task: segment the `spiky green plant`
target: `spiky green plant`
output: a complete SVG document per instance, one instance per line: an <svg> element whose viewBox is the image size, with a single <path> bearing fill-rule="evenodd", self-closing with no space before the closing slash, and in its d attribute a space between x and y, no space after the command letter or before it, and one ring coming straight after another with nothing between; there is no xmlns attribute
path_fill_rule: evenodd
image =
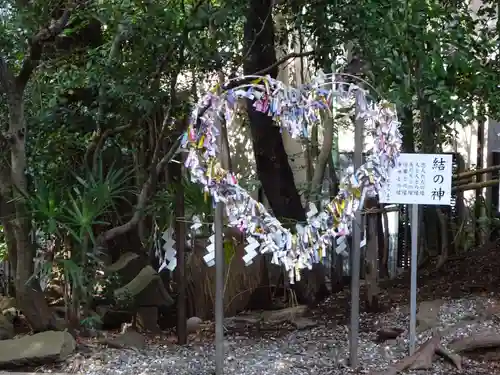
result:
<svg viewBox="0 0 500 375"><path fill-rule="evenodd" d="M73 187L59 187L45 184L42 179L35 180L34 184L35 188L32 196L28 197L28 202L36 229L41 232L43 237L61 243L63 238L70 238L72 243L71 258L67 258L64 253L51 254L51 258L38 260L39 267L33 276L39 277L46 277L51 275L54 268L59 269L64 277L65 282L69 284L74 293L78 293L82 298L88 298L96 283L95 273L101 265L101 256L95 245L95 227L102 228L110 224L104 218L117 213L117 205L119 201L125 201L135 192L131 181L132 173L111 165L106 172L101 162L95 170L87 170L80 176L75 174ZM39 255L44 256L44 251L38 251Z"/></svg>

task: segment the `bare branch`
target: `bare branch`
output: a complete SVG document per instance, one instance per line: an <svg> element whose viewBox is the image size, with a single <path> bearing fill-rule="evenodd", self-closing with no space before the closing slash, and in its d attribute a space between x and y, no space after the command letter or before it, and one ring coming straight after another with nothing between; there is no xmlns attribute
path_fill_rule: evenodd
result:
<svg viewBox="0 0 500 375"><path fill-rule="evenodd" d="M94 171L97 170L97 166L99 157L99 154L103 147L106 140L110 137L119 133L123 132L123 131L132 127L133 123L130 123L125 125L119 126L115 128L104 131L100 137L97 137L97 142L95 142L95 147L93 153L92 166ZM88 161L87 157L85 160Z"/></svg>
<svg viewBox="0 0 500 375"><path fill-rule="evenodd" d="M262 25L260 30L256 33L246 52L243 56L240 61L240 63L242 63L249 57L252 50L256 42L258 37L262 34L269 19L272 13L272 11L273 7L271 6L266 16L266 18L262 21Z"/></svg>
<svg viewBox="0 0 500 375"><path fill-rule="evenodd" d="M293 52L286 55L269 66L265 68L253 73L254 76L260 75L264 75L266 74L276 67L285 63L289 60L293 58L305 57L310 56L315 54L315 51L308 51L304 52ZM240 80L235 80L228 83L223 89L228 90L232 88L240 85L248 81L250 79L244 78Z"/></svg>
<svg viewBox="0 0 500 375"><path fill-rule="evenodd" d="M263 69L252 74L257 75L263 75L267 73L277 66L282 65L282 64L287 62L289 59L294 58L305 57L309 56L314 55L315 51L308 51L304 52L299 52L301 53L293 52L288 54L284 56L273 64L264 69Z"/></svg>

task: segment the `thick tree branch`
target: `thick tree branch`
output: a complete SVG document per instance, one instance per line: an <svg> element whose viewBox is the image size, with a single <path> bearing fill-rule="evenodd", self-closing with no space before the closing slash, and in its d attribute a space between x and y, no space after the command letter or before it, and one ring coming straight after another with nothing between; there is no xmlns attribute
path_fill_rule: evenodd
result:
<svg viewBox="0 0 500 375"><path fill-rule="evenodd" d="M324 178L326 166L331 156L333 142L334 132L334 118L328 118L323 122L324 128L323 142L314 173L312 179L311 189L309 199L311 201L316 201L322 183Z"/></svg>
<svg viewBox="0 0 500 375"><path fill-rule="evenodd" d="M158 176L164 169L167 164L173 159L180 144L181 140L179 138L172 146L168 153L157 163L153 171L151 171L148 178L144 184L139 195L136 207L133 216L129 221L122 225L115 227L104 232L98 237L97 242L99 246L104 247L105 243L113 239L130 231L138 224L144 213L154 182Z"/></svg>
<svg viewBox="0 0 500 375"><path fill-rule="evenodd" d="M92 166L94 171L97 170L97 166L100 152L102 149L106 140L110 137L117 134L122 132L132 127L133 123L131 121L129 124L123 125L112 129L108 129L102 133L102 135L96 137L95 141L91 145L93 150L89 146L85 160L87 162L90 152L94 151L93 152Z"/></svg>
<svg viewBox="0 0 500 375"><path fill-rule="evenodd" d="M127 30L124 24L120 23L116 34L113 40L113 42L107 59L105 67L107 71L116 57L120 51L120 47L126 38ZM104 108L106 100L106 93L107 81L108 80L104 79L100 86L98 98L97 130L99 132L101 131L104 118ZM96 151L100 151L99 147Z"/></svg>
<svg viewBox="0 0 500 375"><path fill-rule="evenodd" d="M171 124L171 114L174 103L177 82L181 67L183 66L185 59L184 49L188 36L187 30L184 30L184 37L182 43L179 47L179 54L177 64L177 70L173 73L170 85L170 91L167 108L160 132L158 136L151 160L151 168L147 179L142 186L132 218L126 223L108 230L99 235L97 239L97 243L100 248L106 248L106 243L111 240L130 231L137 226L143 217L150 195L155 189L157 179L160 174L175 155L180 145L181 141L180 137L176 140L169 151L160 159L160 155L164 144L164 138ZM186 123L182 125L187 125L187 121ZM186 129L179 129L183 131Z"/></svg>
<svg viewBox="0 0 500 375"><path fill-rule="evenodd" d="M21 91L24 89L32 74L39 64L42 55L44 43L51 40L60 34L68 24L71 12L76 5L76 3L71 3L64 11L60 18L56 20L52 20L51 24L47 27L42 28L29 42L30 50L23 62L20 72L16 78L16 84Z"/></svg>
<svg viewBox="0 0 500 375"><path fill-rule="evenodd" d="M262 75L266 74L276 67L285 63L290 59L293 58L305 57L310 56L315 54L315 51L306 51L304 52L293 52L286 55L281 58L271 65L265 68L254 73L252 74L255 75Z"/></svg>
<svg viewBox="0 0 500 375"><path fill-rule="evenodd" d="M14 83L14 77L12 73L9 69L6 61L4 57L0 55L0 95L2 91L7 94L12 91L12 86Z"/></svg>

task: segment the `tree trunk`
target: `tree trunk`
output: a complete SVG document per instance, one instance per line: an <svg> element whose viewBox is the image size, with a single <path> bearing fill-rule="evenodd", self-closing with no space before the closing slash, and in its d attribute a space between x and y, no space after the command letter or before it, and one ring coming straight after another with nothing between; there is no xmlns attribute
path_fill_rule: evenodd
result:
<svg viewBox="0 0 500 375"><path fill-rule="evenodd" d="M434 110L433 104L428 101L423 93L418 92L418 105L420 112L421 149L420 152L427 153L433 153L437 152L438 140L438 118ZM423 207L422 226L425 230L426 234L427 250L433 253L437 251L437 245L439 241L439 235L435 228L437 228L439 224L435 206L431 206L429 207Z"/></svg>
<svg viewBox="0 0 500 375"><path fill-rule="evenodd" d="M382 279L388 278L389 276L388 258L390 237L388 225L388 215L386 211L383 211L379 214L377 214L377 223L378 241L378 245L379 277ZM383 205L379 205L379 208L384 209Z"/></svg>
<svg viewBox="0 0 500 375"><path fill-rule="evenodd" d="M52 19L50 25L41 28L38 33L29 38L29 50L26 54L17 77L10 69L3 55L0 55L0 88L6 93L9 118L9 129L7 135L0 138L8 138L8 145L10 149L10 174L1 173L0 178L6 177L7 183L0 184L0 189L8 185L10 192L4 199L13 199L15 210L14 220L12 226L16 247L15 283L16 291L17 307L22 310L33 330L42 331L54 327L55 321L37 281L31 280L33 267L34 245L30 239L31 220L26 203L27 187L25 138L27 133L24 115L24 90L33 72L37 67L42 57L44 44L61 33L68 24L72 7L67 6L58 19Z"/></svg>
<svg viewBox="0 0 500 375"><path fill-rule="evenodd" d="M485 217L485 198L483 194L483 189L479 188L475 192L475 199L474 214L475 218L474 222L476 226L475 235L475 245L479 246L485 243L485 235L488 231L487 224L488 226L488 220L481 220L484 215ZM477 157L476 168L479 170L484 168L484 158L485 128L484 124L486 120L485 110L483 106L480 106L478 111L477 128ZM476 182L484 182L486 177L484 174L476 175Z"/></svg>
<svg viewBox="0 0 500 375"><path fill-rule="evenodd" d="M280 129L275 126L271 117L255 110L249 101L247 108L256 163L257 174L274 215L278 218L305 222L306 216L294 180L293 174L288 161L288 156L284 147ZM272 8L273 2L269 0L249 0L244 31L244 44L248 57L243 63L245 75L250 75L260 70L268 68L276 62ZM305 272L302 280L295 285L295 289L299 303L313 303L319 291L325 291L324 279L321 286L317 284L318 277L312 274L316 272ZM276 77L279 69L275 67L268 72L272 77ZM323 267L317 267L319 271Z"/></svg>
<svg viewBox="0 0 500 375"><path fill-rule="evenodd" d="M365 279L367 283L367 310L373 312L379 310L379 297L378 274L378 246L377 223L377 214L366 215L367 225L367 238L365 264ZM372 199L367 202L367 209L376 207L375 199Z"/></svg>
<svg viewBox="0 0 500 375"><path fill-rule="evenodd" d="M7 201L8 199L4 198L0 192L0 222L3 226L4 230L5 241L7 246L8 260L10 269L14 271L12 276L15 276L15 272L17 261L16 245L14 233L14 228L11 221L15 214L14 208L12 203Z"/></svg>
<svg viewBox="0 0 500 375"><path fill-rule="evenodd" d="M265 194L276 217L305 221L306 217L294 181L292 171L288 162L288 157L284 148L280 129L275 126L271 117L255 110L250 102L247 106L247 111L250 122L250 127L256 161L257 173L263 187ZM274 46L273 18L270 14L272 4L271 0L249 0L249 6L245 28L245 49L251 48L248 58L244 63L244 72L248 75L268 67L276 62L276 56ZM269 74L273 77L277 76L278 68L273 68Z"/></svg>
<svg viewBox="0 0 500 375"><path fill-rule="evenodd" d="M13 187L12 194L15 201L15 220L13 225L16 248L15 285L17 305L23 312L34 331L42 331L55 327L53 316L37 281L30 280L33 270L34 246L30 238L31 225L30 216L26 205L25 196L27 192L26 163L24 106L22 92L12 91L8 93L8 101L10 125L9 130L11 149L11 179Z"/></svg>

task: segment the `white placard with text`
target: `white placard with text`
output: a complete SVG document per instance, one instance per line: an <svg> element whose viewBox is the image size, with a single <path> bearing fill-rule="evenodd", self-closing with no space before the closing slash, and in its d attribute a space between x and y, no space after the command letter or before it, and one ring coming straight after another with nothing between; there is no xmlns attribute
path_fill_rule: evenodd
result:
<svg viewBox="0 0 500 375"><path fill-rule="evenodd" d="M402 204L433 205L451 205L452 165L452 155L448 154L417 154L401 153L395 167L389 173L389 178L382 188L379 197L381 203Z"/></svg>

